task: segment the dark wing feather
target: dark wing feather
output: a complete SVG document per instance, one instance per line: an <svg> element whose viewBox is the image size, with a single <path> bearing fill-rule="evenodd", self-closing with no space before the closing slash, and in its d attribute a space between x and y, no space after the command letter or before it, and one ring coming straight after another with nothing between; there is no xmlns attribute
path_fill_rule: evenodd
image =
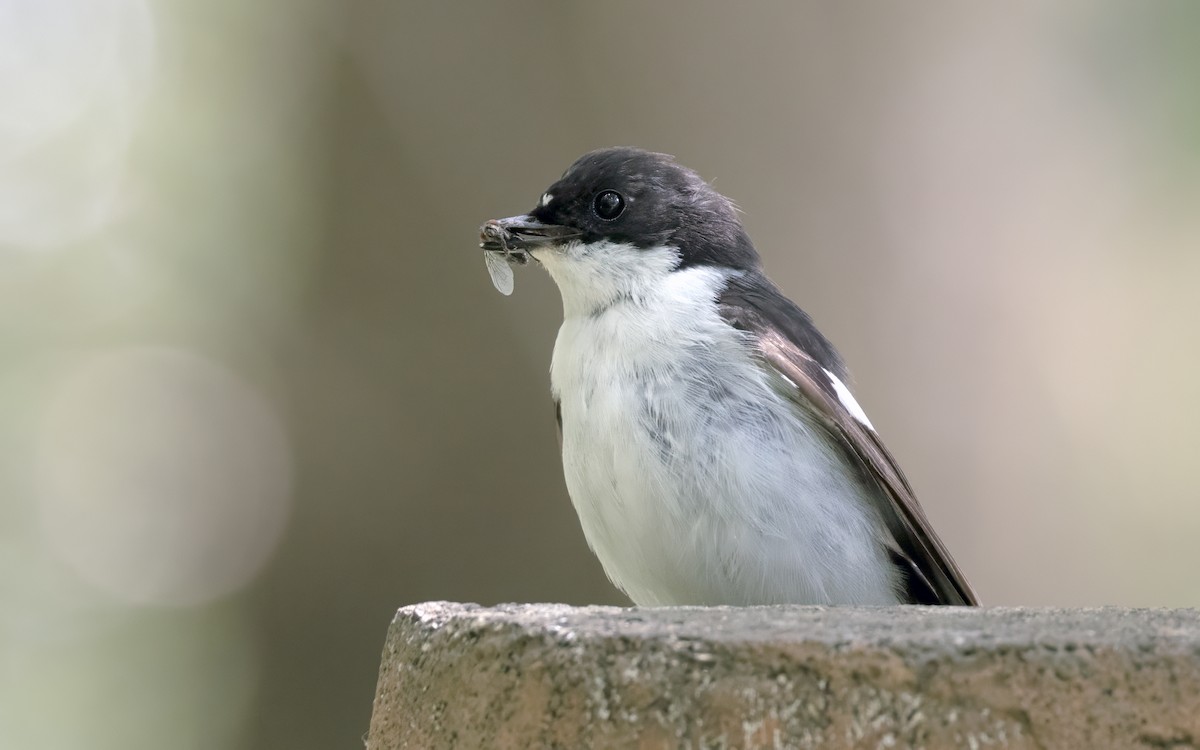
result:
<svg viewBox="0 0 1200 750"><path fill-rule="evenodd" d="M556 433L561 455L563 438L562 431L562 411L561 402L558 398L554 400L556 427Z"/></svg>
<svg viewBox="0 0 1200 750"><path fill-rule="evenodd" d="M931 526L904 475L875 432L855 418L842 403L827 372L840 370L840 361L828 343L800 310L759 274L742 279L728 288L720 301L722 314L732 326L749 333L763 361L789 383L787 394L799 407L816 414L865 472L879 485L890 502L881 503L880 512L893 539L887 552L904 580L906 598L910 603L970 605L978 604L972 589ZM815 340L824 344L814 349L832 368L808 353L810 349L800 344ZM779 317L790 321L790 326L777 324ZM803 329L803 336L797 336L793 329ZM754 289L754 294L745 294L747 288Z"/></svg>

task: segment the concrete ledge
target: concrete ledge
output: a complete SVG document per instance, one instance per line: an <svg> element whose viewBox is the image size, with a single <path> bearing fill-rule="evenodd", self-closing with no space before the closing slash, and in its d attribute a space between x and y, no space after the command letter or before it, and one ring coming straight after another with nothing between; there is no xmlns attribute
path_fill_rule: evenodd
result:
<svg viewBox="0 0 1200 750"><path fill-rule="evenodd" d="M387 635L368 741L369 750L396 748L971 748L1200 748L1200 613L1194 610L760 607L632 609L515 604L491 608L449 603L428 603L400 609Z"/></svg>

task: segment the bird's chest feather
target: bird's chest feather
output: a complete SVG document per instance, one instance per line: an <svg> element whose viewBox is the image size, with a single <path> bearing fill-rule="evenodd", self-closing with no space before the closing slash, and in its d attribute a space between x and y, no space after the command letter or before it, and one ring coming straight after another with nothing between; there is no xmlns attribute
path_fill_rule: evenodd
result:
<svg viewBox="0 0 1200 750"><path fill-rule="evenodd" d="M845 469L809 423L780 397L768 373L754 361L747 341L718 315L715 307L702 294L699 305L673 299L616 305L597 315L566 318L558 336L552 364L552 387L561 407L564 474L585 535L611 577L639 603L728 602L740 596L759 601L770 594L743 580L761 578L758 566L778 565L767 558L786 547L787 565L806 536L827 525L839 489L832 486Z"/></svg>
<svg viewBox="0 0 1200 750"><path fill-rule="evenodd" d="M693 513L692 505L706 499L691 486L713 479L703 470L734 460L738 443L748 441L770 416L764 412L761 394L767 392L766 376L753 362L741 335L714 315L712 320L630 305L612 308L599 316L565 320L555 349L551 383L562 408L564 465L570 485L592 503L603 506L591 510L603 517L642 512L669 515ZM656 498L652 508L635 508L629 504L644 501L649 494Z"/></svg>

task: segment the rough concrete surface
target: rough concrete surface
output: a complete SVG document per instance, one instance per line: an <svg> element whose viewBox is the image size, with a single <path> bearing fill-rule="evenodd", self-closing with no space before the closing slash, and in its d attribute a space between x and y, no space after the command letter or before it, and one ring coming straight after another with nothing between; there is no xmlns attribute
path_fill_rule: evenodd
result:
<svg viewBox="0 0 1200 750"><path fill-rule="evenodd" d="M759 607L631 609L553 605L513 605L488 608L454 603L428 603L400 609L388 633L367 744L370 750L405 748L1036 748L1200 748L1200 613L1193 610Z"/></svg>

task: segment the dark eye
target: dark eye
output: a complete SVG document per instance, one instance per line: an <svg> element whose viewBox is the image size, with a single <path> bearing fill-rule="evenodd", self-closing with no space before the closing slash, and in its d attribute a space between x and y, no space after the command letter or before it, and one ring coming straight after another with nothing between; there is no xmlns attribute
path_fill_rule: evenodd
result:
<svg viewBox="0 0 1200 750"><path fill-rule="evenodd" d="M595 212L602 220L612 220L621 215L625 208L625 200L620 194L612 190L604 190L596 195L594 199L593 206Z"/></svg>

